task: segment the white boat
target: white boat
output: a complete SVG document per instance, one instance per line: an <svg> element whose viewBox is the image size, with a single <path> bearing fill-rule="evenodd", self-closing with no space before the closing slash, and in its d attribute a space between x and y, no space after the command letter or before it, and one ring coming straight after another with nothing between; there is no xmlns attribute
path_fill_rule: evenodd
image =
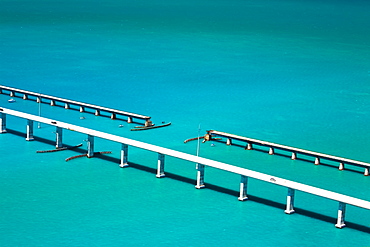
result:
<svg viewBox="0 0 370 247"><path fill-rule="evenodd" d="M12 98L8 100L9 103L13 103L17 101L16 100Z"/></svg>

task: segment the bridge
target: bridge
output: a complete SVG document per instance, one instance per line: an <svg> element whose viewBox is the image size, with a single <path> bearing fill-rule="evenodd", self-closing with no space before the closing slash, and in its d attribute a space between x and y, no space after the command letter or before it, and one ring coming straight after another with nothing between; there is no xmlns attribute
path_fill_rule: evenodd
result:
<svg viewBox="0 0 370 247"><path fill-rule="evenodd" d="M24 100L33 99L38 103L48 103L52 106L62 106L66 109L71 109L71 105L72 106L78 107L80 112L85 112L87 108L93 110L96 116L101 115L101 112L106 112L110 114L111 119L116 119L118 115L124 116L127 120L128 123L132 123L133 121L138 120L145 121L144 124L147 127L152 125L151 118L152 117L148 116L132 113L114 109L100 106L81 102L76 101L48 95L38 93L24 90L0 85L0 94L7 94L11 97L22 97Z"/></svg>
<svg viewBox="0 0 370 247"><path fill-rule="evenodd" d="M232 140L242 141L246 143L245 149L249 150L253 150L253 145L264 146L269 148L268 154L273 155L277 149L287 151L292 153L291 158L293 160L297 158L297 154L301 154L313 157L315 158L314 165L320 165L320 160L324 159L333 161L339 163L339 170L344 170L345 164L352 165L365 168L364 175L368 177L369 173L370 163L367 163L350 159L340 157L326 154L293 147L288 146L274 143L250 138L213 130L209 130L206 135L204 139L208 141L215 137L222 137L227 139L226 144L228 145L232 145Z"/></svg>
<svg viewBox="0 0 370 247"><path fill-rule="evenodd" d="M335 225L338 229L345 227L345 213L347 204L370 210L370 202L368 201L334 192L274 176L262 173L228 164L162 147L95 130L71 124L56 120L33 115L1 107L0 108L0 133L6 133L6 119L7 115L18 117L26 120L26 140L30 141L34 139L33 132L33 122L36 121L56 127L56 147L59 148L63 146L62 137L63 130L67 130L82 133L87 135L87 157L93 157L94 153L94 138L96 137L112 141L121 144L121 152L120 167L125 167L129 166L128 159L128 147L130 146L158 153L157 170L156 177L160 178L165 177L164 166L165 156L169 156L195 163L197 171L196 188L200 189L205 187L204 178L205 167L211 167L236 174L240 175L240 183L239 200L244 201L248 199L247 191L248 185L248 179L252 178L255 179L287 188L286 205L285 213L290 214L294 213L294 199L296 190L312 194L321 197L333 200L338 202L338 214L337 221Z"/></svg>

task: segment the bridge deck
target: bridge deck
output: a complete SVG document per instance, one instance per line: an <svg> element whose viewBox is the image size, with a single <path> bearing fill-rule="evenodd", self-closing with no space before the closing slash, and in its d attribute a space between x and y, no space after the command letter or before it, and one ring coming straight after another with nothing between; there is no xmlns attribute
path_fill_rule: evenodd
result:
<svg viewBox="0 0 370 247"><path fill-rule="evenodd" d="M150 116L147 116L128 112L114 109L100 106L86 103L67 99L62 98L48 95L38 93L20 89L0 85L0 90L6 90L10 92L14 92L26 95L30 95L36 97L40 97L45 99L57 101L61 102L75 105L90 108L95 110L99 110L117 114L125 116L133 117L135 118L147 120L151 118Z"/></svg>
<svg viewBox="0 0 370 247"><path fill-rule="evenodd" d="M370 167L370 164L365 162L359 161L354 160L340 157L326 154L307 150L288 146L274 143L255 139L249 138L227 133L214 130L211 130L207 132L213 136L217 136L222 137L229 138L257 145L270 147L282 150L288 151L294 153L298 153L306 155L325 159L353 165L364 167Z"/></svg>
<svg viewBox="0 0 370 247"><path fill-rule="evenodd" d="M121 143L169 156L212 167L229 172L253 178L274 184L301 191L340 202L367 209L370 209L370 202L349 196L326 190L308 185L277 177L262 173L228 164L189 154L154 145L106 133L71 124L25 113L1 107L0 110L0 114L7 114L26 119L35 121L78 132L97 137L119 143Z"/></svg>

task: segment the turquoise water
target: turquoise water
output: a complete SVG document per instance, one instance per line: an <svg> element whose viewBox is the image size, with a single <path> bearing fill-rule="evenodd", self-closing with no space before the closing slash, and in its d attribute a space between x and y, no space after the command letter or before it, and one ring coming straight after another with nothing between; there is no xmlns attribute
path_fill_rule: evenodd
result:
<svg viewBox="0 0 370 247"><path fill-rule="evenodd" d="M124 128L117 128L123 122L42 104L41 115L193 154L197 151L195 142L183 143L185 139L197 136L199 123L203 132L212 129L364 161L370 163L368 126L370 113L370 31L369 1L279 1L275 0L249 1L245 0L189 1L62 1L0 1L0 70L1 80L0 84L152 116L154 123L172 121L171 127L141 132L129 132L131 125L124 123ZM237 200L240 177L207 167L205 180L207 189L195 190L195 164L166 157L166 178L156 179L155 173L157 154L130 147L129 154L130 168L119 169L120 145L102 140L96 140L96 151L113 151L103 158L64 160L86 149L85 135L64 131L64 142L69 145L85 144L81 150L39 154L34 151L53 149L54 129L48 126L35 127L35 135L42 141L26 142L18 132L24 132L26 122L9 116L7 125L13 132L0 135L0 209L0 246L233 246L241 244L255 246L370 246L370 211L347 206L346 220L348 227L340 230L335 228L338 203L300 192L296 193L296 214L287 215L283 213L287 189L250 179L248 191L251 200L243 202ZM225 145L217 142L214 148L207 143L200 146L201 156L368 200L369 177L362 176L363 170L356 168L344 171L325 165L315 166L311 163ZM14 104L7 104L8 96L0 95L1 106L35 114L39 114L36 102L19 100Z"/></svg>

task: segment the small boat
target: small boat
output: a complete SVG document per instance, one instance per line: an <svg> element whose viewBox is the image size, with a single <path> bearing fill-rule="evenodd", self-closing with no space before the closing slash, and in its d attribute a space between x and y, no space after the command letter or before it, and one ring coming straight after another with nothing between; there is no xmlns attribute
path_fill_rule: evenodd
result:
<svg viewBox="0 0 370 247"><path fill-rule="evenodd" d="M121 128L124 127L124 126L125 125L121 124L117 127Z"/></svg>
<svg viewBox="0 0 370 247"><path fill-rule="evenodd" d="M9 103L13 103L17 101L16 100L12 98L8 100Z"/></svg>

